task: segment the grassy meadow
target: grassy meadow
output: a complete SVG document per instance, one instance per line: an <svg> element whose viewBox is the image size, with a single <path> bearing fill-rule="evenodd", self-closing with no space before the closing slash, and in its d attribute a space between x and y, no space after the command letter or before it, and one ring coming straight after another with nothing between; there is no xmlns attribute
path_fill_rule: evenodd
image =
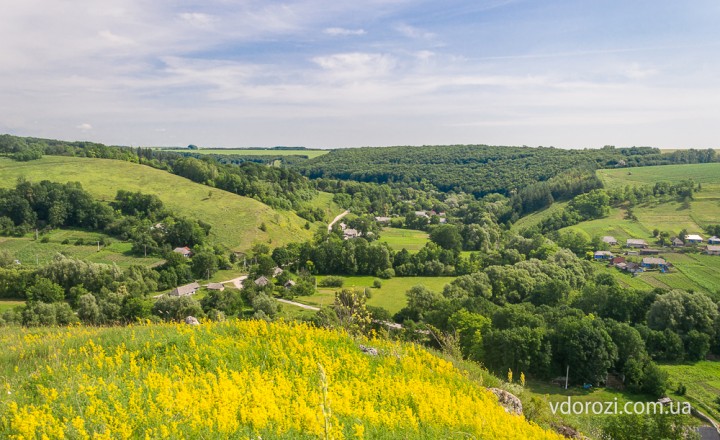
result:
<svg viewBox="0 0 720 440"><path fill-rule="evenodd" d="M256 241L276 245L311 238L312 230L303 229L306 221L292 212L275 210L256 200L195 183L185 178L146 166L118 160L46 156L41 159L29 162L18 162L5 158L0 158L0 173L3 177L0 186L12 187L18 178L23 177L31 181L80 182L85 190L97 198L108 202L114 199L118 189L123 189L157 195L167 207L177 213L202 220L212 225L211 236L218 242L234 250L248 250ZM262 223L266 225L266 231L259 230Z"/></svg>
<svg viewBox="0 0 720 440"><path fill-rule="evenodd" d="M25 266L35 267L38 263L41 266L46 264L59 254L96 263L114 264L122 268L137 264L147 266L153 266L165 261L156 257L144 257L131 254L132 245L128 242L123 242L101 233L78 230L59 229L40 236L41 239L47 238L49 242L45 243L35 239L34 232L23 237L0 237L0 250L6 250ZM111 243L102 247L98 250L97 243L101 238ZM84 241L84 245L75 245L75 242L80 239ZM64 240L69 240L69 244L62 244Z"/></svg>
<svg viewBox="0 0 720 440"><path fill-rule="evenodd" d="M330 150L280 150L258 149L240 149L218 148L211 149L201 149L197 150L179 149L163 150L168 151L186 153L206 154L227 155L254 156L305 156L311 159L327 154Z"/></svg>
<svg viewBox="0 0 720 440"><path fill-rule="evenodd" d="M429 240L429 235L425 231L384 227L380 233L379 241L388 243L391 248L397 251L404 249L406 249L411 253L415 253L421 249Z"/></svg>
<svg viewBox="0 0 720 440"><path fill-rule="evenodd" d="M412 286L422 285L433 291L442 291L445 285L453 281L455 277L397 277L387 280L381 280L382 285L380 289L372 288L371 298L367 300L368 305L384 308L393 314L397 312L405 306L407 302L405 294ZM312 296L298 297L294 301L310 305L321 306L333 304L335 293L341 288L330 288L318 287L318 292ZM352 288L363 289L367 287L372 287L373 281L378 278L370 276L349 276L341 278L345 280L343 288ZM325 277L319 276L318 281Z"/></svg>
<svg viewBox="0 0 720 440"><path fill-rule="evenodd" d="M720 396L720 362L716 361L702 361L694 364L673 364L661 365L661 368L669 373L670 382L671 386L669 392L669 396L674 399L689 402L695 407L716 421L720 422L720 402L717 400ZM687 388L685 395L680 395L676 392L678 384L684 384Z"/></svg>
<svg viewBox="0 0 720 440"><path fill-rule="evenodd" d="M296 439L339 438L405 439L470 438L497 439L559 439L563 437L505 412L493 394L484 389L482 379L457 368L454 364L416 345L376 339L352 338L342 331L330 331L299 324L233 320L220 323L203 322L200 326L174 325L137 325L125 327L9 328L0 333L0 437L21 439L42 438L186 438L225 439L229 438ZM361 343L378 349L378 356L369 356L359 349Z"/></svg>

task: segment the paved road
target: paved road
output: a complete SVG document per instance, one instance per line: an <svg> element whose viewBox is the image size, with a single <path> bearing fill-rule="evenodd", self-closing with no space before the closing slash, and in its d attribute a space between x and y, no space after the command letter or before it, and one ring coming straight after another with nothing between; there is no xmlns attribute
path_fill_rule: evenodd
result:
<svg viewBox="0 0 720 440"><path fill-rule="evenodd" d="M335 219L329 224L328 228L328 232L332 231L332 226L337 222L350 213L350 212L351 211L347 210L335 217Z"/></svg>

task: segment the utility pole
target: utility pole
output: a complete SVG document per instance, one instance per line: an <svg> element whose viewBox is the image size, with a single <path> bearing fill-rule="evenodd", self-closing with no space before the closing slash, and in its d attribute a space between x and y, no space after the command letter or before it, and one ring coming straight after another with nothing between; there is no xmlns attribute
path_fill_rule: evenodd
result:
<svg viewBox="0 0 720 440"><path fill-rule="evenodd" d="M566 374L565 388L567 391L568 387L569 373L569 364L567 367Z"/></svg>
<svg viewBox="0 0 720 440"><path fill-rule="evenodd" d="M99 253L100 249L100 241L97 241L98 251Z"/></svg>
<svg viewBox="0 0 720 440"><path fill-rule="evenodd" d="M144 244L144 256L147 257L147 246L148 245Z"/></svg>

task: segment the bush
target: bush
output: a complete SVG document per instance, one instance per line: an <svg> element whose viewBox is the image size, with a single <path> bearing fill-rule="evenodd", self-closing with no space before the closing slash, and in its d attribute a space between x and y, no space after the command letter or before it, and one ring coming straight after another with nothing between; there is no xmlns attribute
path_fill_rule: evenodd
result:
<svg viewBox="0 0 720 440"><path fill-rule="evenodd" d="M372 287L378 289L379 289L382 287L382 283L380 279L375 279L373 282Z"/></svg>
<svg viewBox="0 0 720 440"><path fill-rule="evenodd" d="M48 243L50 240L48 236L45 236L41 238L40 242L43 243Z"/></svg>
<svg viewBox="0 0 720 440"><path fill-rule="evenodd" d="M318 286L323 287L343 287L344 283L344 279L342 277L334 276L329 276L324 278L318 282Z"/></svg>
<svg viewBox="0 0 720 440"><path fill-rule="evenodd" d="M81 246L85 244L84 240L81 238L80 238L75 241L74 245L79 246Z"/></svg>
<svg viewBox="0 0 720 440"><path fill-rule="evenodd" d="M685 395L687 391L687 387L682 383L680 383L677 388L676 390L676 394L680 395L678 396L683 396Z"/></svg>
<svg viewBox="0 0 720 440"><path fill-rule="evenodd" d="M390 279L394 277L396 275L394 269L390 268L387 268L379 273L378 276L383 279Z"/></svg>
<svg viewBox="0 0 720 440"><path fill-rule="evenodd" d="M66 238L67 239L65 239L60 243L63 245L69 245L70 241L70 240Z"/></svg>

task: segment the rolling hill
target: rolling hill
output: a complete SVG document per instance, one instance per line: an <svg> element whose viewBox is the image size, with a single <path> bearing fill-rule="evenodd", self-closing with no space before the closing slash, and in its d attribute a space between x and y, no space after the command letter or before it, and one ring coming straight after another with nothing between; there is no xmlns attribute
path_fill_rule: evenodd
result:
<svg viewBox="0 0 720 440"><path fill-rule="evenodd" d="M559 435L509 414L498 403L496 397L482 386L481 380L416 345L382 340L353 339L343 332L324 330L300 324L270 323L261 320L204 323L199 326L175 325L138 325L125 327L9 328L0 333L0 438L86 438L90 433L107 438L194 438L217 439L233 438L294 439L340 438L406 439L465 438L490 439L561 439ZM362 352L361 343L377 349L375 356Z"/></svg>
<svg viewBox="0 0 720 440"><path fill-rule="evenodd" d="M20 177L33 181L80 182L85 189L98 199L109 202L114 198L118 189L123 189L157 195L167 207L179 214L204 221L212 225L211 235L215 241L233 250L243 251L249 249L256 241L278 245L309 238L313 232L304 228L306 221L292 212L275 210L256 200L199 184L164 171L126 161L54 156L46 156L41 159L29 162L16 162L6 158L0 158L0 186L11 188ZM319 197L320 206L329 203L327 197ZM266 231L259 229L264 223Z"/></svg>

